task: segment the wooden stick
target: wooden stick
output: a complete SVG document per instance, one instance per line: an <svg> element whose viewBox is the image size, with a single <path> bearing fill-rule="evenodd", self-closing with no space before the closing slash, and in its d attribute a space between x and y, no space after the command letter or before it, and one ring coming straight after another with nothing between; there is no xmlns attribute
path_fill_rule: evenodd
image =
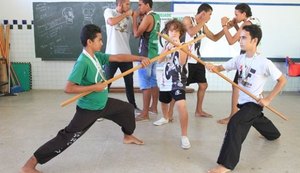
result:
<svg viewBox="0 0 300 173"><path fill-rule="evenodd" d="M259 99L254 95L248 91L237 84L235 83L227 77L221 73L215 70L212 71L221 77L225 80L233 85L257 101L259 101ZM270 106L264 106L274 113L280 117L285 120L288 120L287 117ZM190 52L183 49L181 50L183 51L196 60L200 63L204 65L204 66L207 64L195 55ZM174 42L165 34L158 33L158 35L162 37L168 41L175 46L179 46L180 45Z"/></svg>
<svg viewBox="0 0 300 173"><path fill-rule="evenodd" d="M5 57L4 53L5 55L5 53L3 45L1 39L0 42L0 57L6 58Z"/></svg>
<svg viewBox="0 0 300 173"><path fill-rule="evenodd" d="M6 36L5 51L5 56L9 61L8 57L9 59L10 51L9 53L10 49L10 26L8 23L6 26L6 34L5 38Z"/></svg>
<svg viewBox="0 0 300 173"><path fill-rule="evenodd" d="M155 57L150 60L151 64L152 63L168 55L169 54L174 52L190 44L194 44L192 43L196 42L205 37L205 35L201 35L195 39L188 42L173 49L169 51L163 53L158 56ZM141 64L120 74L111 79L104 82L104 83L108 85L109 84L116 80L117 80L139 69L143 67L142 66ZM67 100L62 103L61 104L62 108L63 107L71 103L84 96L89 94L94 91L87 91L89 92L84 92L79 94L75 96L70 99Z"/></svg>
<svg viewBox="0 0 300 173"><path fill-rule="evenodd" d="M4 45L5 47L4 41L5 43L4 34L4 27L1 23L0 28L0 49L1 53L0 51L0 56L3 57L5 56L5 49Z"/></svg>

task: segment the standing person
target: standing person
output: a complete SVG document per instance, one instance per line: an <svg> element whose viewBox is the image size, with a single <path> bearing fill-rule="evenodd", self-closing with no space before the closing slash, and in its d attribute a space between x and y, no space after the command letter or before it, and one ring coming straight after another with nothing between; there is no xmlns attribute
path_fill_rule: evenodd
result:
<svg viewBox="0 0 300 173"><path fill-rule="evenodd" d="M242 28L237 25L238 23L242 23L242 26L248 25L255 24L260 26L260 21L256 18L252 17L252 13L251 9L249 5L245 3L241 3L236 5L235 10L235 18L229 22L229 18L225 17L221 18L221 23L223 28L226 39L227 40L229 45L232 45L239 41L240 37L240 33L242 32ZM237 102L238 104L238 97L239 89L233 86L232 87L233 90L232 93L231 112L229 116L225 118L218 120L217 122L221 124L226 124L228 123L230 118L238 111ZM237 31L233 36L229 31L230 26L234 26ZM237 72L234 78L234 82L237 83L237 77L238 75ZM244 53L242 50L240 54Z"/></svg>
<svg viewBox="0 0 300 173"><path fill-rule="evenodd" d="M133 16L133 31L135 37L140 37L139 54L148 58L151 59L158 56L158 34L156 33L160 31L160 19L159 15L153 12L152 8L153 4L152 0L139 0L138 4L139 4L139 11L134 11ZM138 70L140 88L143 94L143 109L141 113L136 118L137 121L149 120L149 111L152 112L157 113L157 109L159 90L157 85L156 72L156 62L152 63L152 64L145 68ZM143 16L142 17L141 23L138 25L139 16ZM152 103L150 107L151 98L152 96Z"/></svg>
<svg viewBox="0 0 300 173"><path fill-rule="evenodd" d="M217 33L218 34L213 34L206 25L206 24L210 19L213 10L211 6L207 3L203 3L198 8L196 16L192 17L188 16L184 17L183 22L186 28L187 32L185 36L185 42L197 37L201 34L206 34L207 38L213 41L218 41L224 34L223 30ZM194 59L190 57L188 61L188 74L187 85L194 83L198 83L197 100L195 115L197 117L212 117L212 115L204 111L202 107L205 94L205 92L208 86L205 74L206 73L204 65L198 62ZM200 53L201 39L200 41L192 45L192 53L200 58Z"/></svg>
<svg viewBox="0 0 300 173"><path fill-rule="evenodd" d="M132 11L130 8L130 0L116 0L116 8L114 9L109 8L105 9L104 13L105 23L106 21L107 40L105 54L131 54L130 46L129 42L132 31ZM111 62L105 67L105 71L107 75L108 79L113 78L118 68L119 68L122 73L128 70L133 68L133 62ZM125 86L126 90L126 94L128 102L132 104L135 109L135 113L140 113L141 110L137 107L135 100L134 92L133 77L133 73L132 73L124 77Z"/></svg>
<svg viewBox="0 0 300 173"><path fill-rule="evenodd" d="M262 111L264 106L268 106L270 103L281 90L284 86L286 82L286 79L279 69L269 60L257 53L257 48L262 36L262 32L259 26L255 25L247 25L242 28L240 35L240 43L241 49L245 51L245 53L233 58L224 64L223 65L215 66L211 64L206 65L208 69L220 72L223 71L238 70L238 85L254 95L258 98L260 98L258 102L243 92L239 93L238 105L239 109L229 121L220 153L217 162L219 165L208 172L210 173L226 173L235 168L239 160L243 141L244 141L252 125L262 136L263 136L268 140L274 140L280 137L280 133L271 121L266 117L264 115ZM264 85L270 75L273 80L277 80L277 83L267 97L263 98L262 95Z"/></svg>
<svg viewBox="0 0 300 173"><path fill-rule="evenodd" d="M68 126L58 132L57 136L40 147L30 158L21 169L21 173L26 173L39 172L36 168L37 164L44 164L61 153L70 146L90 128L98 118L105 118L111 120L120 125L124 135L123 142L126 144L136 144L140 145L144 142L132 135L135 129L134 109L131 104L112 98L108 98L108 94L107 85L100 83L105 80L105 75L102 69L102 66L110 61L142 61L142 65L148 65L151 61L144 57L125 54L113 55L106 54L97 51L100 51L103 44L102 39L101 31L99 27L92 24L83 26L80 37L81 41L84 48L77 60L67 82L65 89L65 93L81 93L89 91L93 91L92 93L80 98L77 103L76 112L73 118L70 122Z"/></svg>
<svg viewBox="0 0 300 173"><path fill-rule="evenodd" d="M161 84L160 86L159 99L161 103L162 110L164 117L153 123L156 125L161 125L165 124L169 122L169 104L172 108L172 100L175 99L175 105L178 109L180 117L181 131L181 147L184 149L190 149L191 145L187 136L188 120L188 114L185 97L185 89L187 77L186 78L187 71L186 67L187 61L187 54L180 50L171 54L160 60L160 61L164 62ZM185 29L184 24L177 20L178 19L174 19L167 22L165 26L167 34L169 35L170 39L176 43L180 44L180 37L185 34ZM163 51L164 52L168 51L175 46L171 44L167 44ZM184 48L188 51L187 47Z"/></svg>

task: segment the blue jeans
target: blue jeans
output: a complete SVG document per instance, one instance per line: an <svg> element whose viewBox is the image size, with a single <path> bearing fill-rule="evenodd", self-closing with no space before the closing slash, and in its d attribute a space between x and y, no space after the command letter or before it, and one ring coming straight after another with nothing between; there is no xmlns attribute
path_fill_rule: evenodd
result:
<svg viewBox="0 0 300 173"><path fill-rule="evenodd" d="M144 68L139 69L138 72L140 88L141 90L148 89L155 87L157 87L156 71L156 67L157 63L155 62L154 62L148 66Z"/></svg>

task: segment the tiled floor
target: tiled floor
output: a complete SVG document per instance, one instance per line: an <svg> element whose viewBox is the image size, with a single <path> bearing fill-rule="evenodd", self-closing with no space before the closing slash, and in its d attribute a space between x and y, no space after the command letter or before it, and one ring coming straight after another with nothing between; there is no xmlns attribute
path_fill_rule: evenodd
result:
<svg viewBox="0 0 300 173"><path fill-rule="evenodd" d="M175 110L175 122L158 127L154 126L152 122L161 117L161 109L159 115L151 116L151 122L138 122L135 134L146 142L145 146L128 145L122 144L122 134L119 126L108 120L95 123L90 130L64 152L44 165L39 165L38 169L46 173L175 173L204 173L210 168L214 167L222 142L226 126L217 124L216 120L225 116L229 113L230 103L230 92L207 92L204 107L206 111L213 114L215 118L197 118L193 116L196 100L196 92L187 94L187 99L189 115L189 136L192 146L189 150L180 149L180 131L178 115ZM57 131L66 126L74 114L75 103L61 109L60 103L71 97L62 91L44 90L35 90L19 94L18 96L0 97L0 173L16 173L19 169L38 147L56 135ZM238 173L298 173L300 168L300 135L299 131L300 127L300 93L294 92L283 92L272 102L272 106L287 116L290 121L285 121L266 109L265 115L270 118L282 133L282 137L278 140L271 142L264 139L252 128L243 146L239 164L233 172ZM112 93L111 97L125 99L125 95L121 93ZM136 93L137 105L142 106L141 93Z"/></svg>

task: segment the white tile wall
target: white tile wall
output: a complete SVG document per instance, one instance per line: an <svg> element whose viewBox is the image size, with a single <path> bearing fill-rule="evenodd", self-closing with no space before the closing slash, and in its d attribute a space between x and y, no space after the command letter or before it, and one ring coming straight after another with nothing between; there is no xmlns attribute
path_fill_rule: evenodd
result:
<svg viewBox="0 0 300 173"><path fill-rule="evenodd" d="M63 89L66 82L68 75L73 67L74 61L43 61L39 58L35 58L34 37L33 30L22 29L24 30L13 29L11 32L11 49L10 53L11 61L18 62L31 62L32 78L32 89Z"/></svg>

